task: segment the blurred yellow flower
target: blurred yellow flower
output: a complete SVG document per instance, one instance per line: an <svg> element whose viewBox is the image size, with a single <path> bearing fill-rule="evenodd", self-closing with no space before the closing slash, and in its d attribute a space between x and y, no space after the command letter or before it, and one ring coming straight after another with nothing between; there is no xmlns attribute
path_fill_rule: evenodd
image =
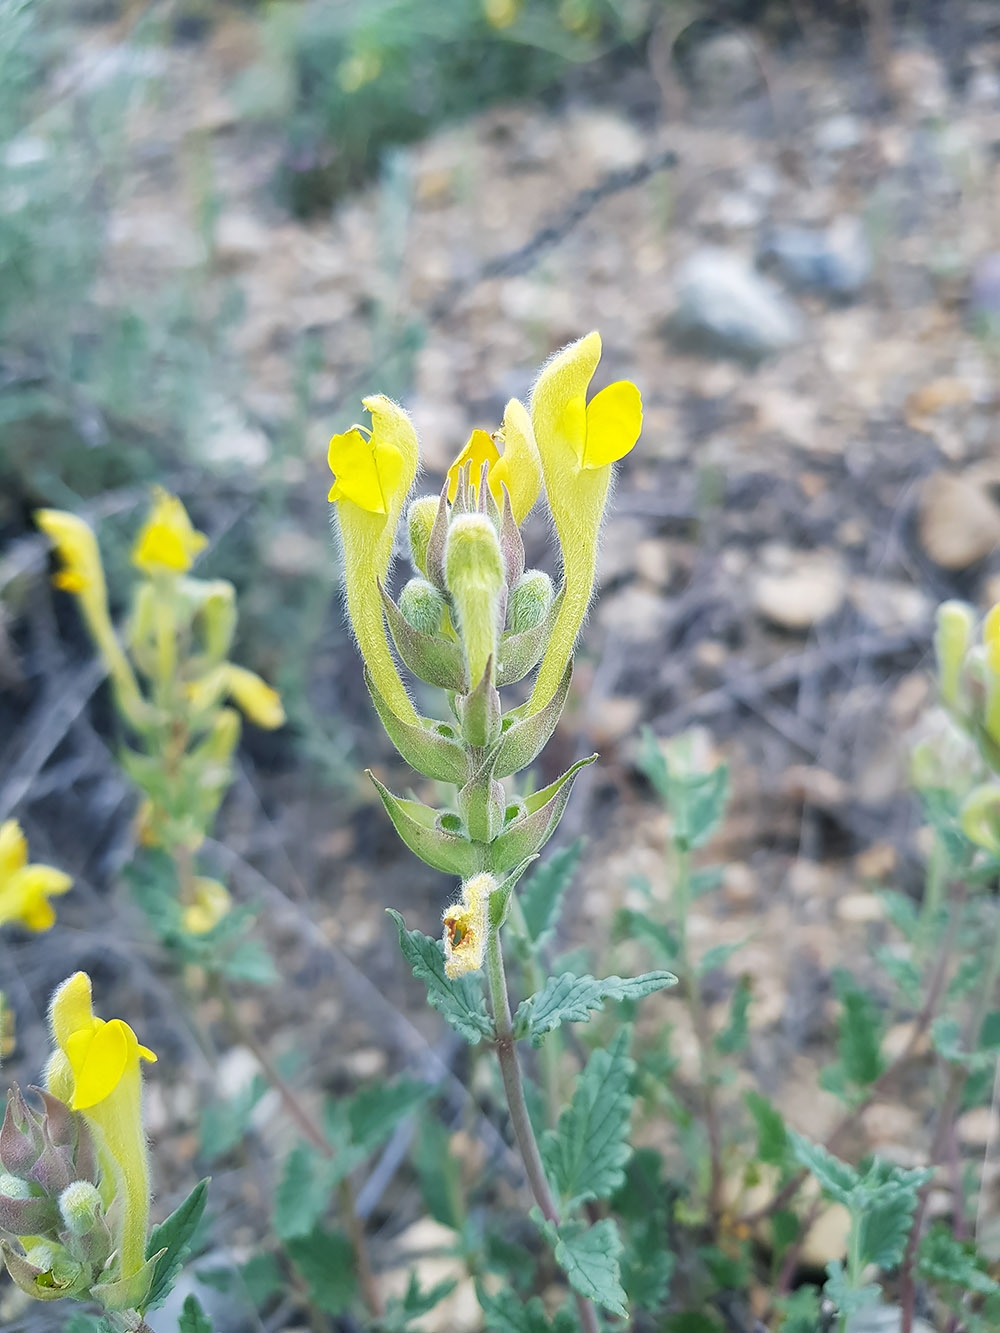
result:
<svg viewBox="0 0 1000 1333"><path fill-rule="evenodd" d="M35 512L35 519L39 527L50 539L63 566L53 577L53 583L61 589L82 596L86 594L97 595L102 605L106 596L104 575L95 533L84 520L69 512L51 509L40 509Z"/></svg>
<svg viewBox="0 0 1000 1333"><path fill-rule="evenodd" d="M448 501L454 501L461 470L470 464L470 481L477 497L483 463L488 465L487 480L490 491L498 505L502 507L504 486L510 496L513 516L519 526L534 505L540 492L542 478L541 465L529 416L524 406L516 398L507 403L501 428L493 435L478 429L473 432L465 448L448 470ZM503 445L503 453L498 447L498 442Z"/></svg>
<svg viewBox="0 0 1000 1333"><path fill-rule="evenodd" d="M58 869L42 864L28 864L28 851L26 839L17 821L9 820L0 825L0 925L14 921L35 932L45 931L54 924L55 914L49 899L67 892L72 884L71 877Z"/></svg>
<svg viewBox="0 0 1000 1333"><path fill-rule="evenodd" d="M148 575L165 572L174 573L187 573L195 558L207 544L207 537L195 529L180 499L157 486L154 490L151 511L139 533L132 551L132 563Z"/></svg>
<svg viewBox="0 0 1000 1333"><path fill-rule="evenodd" d="M983 640L986 650L987 665L992 673L1000 676L1000 602L991 609L985 619L983 629Z"/></svg>
<svg viewBox="0 0 1000 1333"><path fill-rule="evenodd" d="M522 8L523 0L483 0L483 8L484 16L489 24L496 29L501 30L510 26L517 18Z"/></svg>
<svg viewBox="0 0 1000 1333"><path fill-rule="evenodd" d="M285 714L279 693L255 673L245 668L228 663L224 666L225 678L225 687L229 694L251 721L263 729L274 729L284 725Z"/></svg>
<svg viewBox="0 0 1000 1333"><path fill-rule="evenodd" d="M50 1006L50 1023L57 1048L50 1060L47 1072L48 1090L96 1126L102 1169L101 1191L106 1211L118 1200L123 1212L121 1251L121 1277L130 1277L144 1265L149 1205L149 1186L145 1139L142 1125L140 1061L156 1062L156 1054L139 1043L131 1027L119 1018L106 1022L93 1014L90 977L78 971L56 990Z"/></svg>
<svg viewBox="0 0 1000 1333"><path fill-rule="evenodd" d="M197 877L194 882L194 900L183 909L182 920L184 928L189 934L196 935L206 934L214 928L228 912L231 906L231 897L225 886L215 879L204 877Z"/></svg>

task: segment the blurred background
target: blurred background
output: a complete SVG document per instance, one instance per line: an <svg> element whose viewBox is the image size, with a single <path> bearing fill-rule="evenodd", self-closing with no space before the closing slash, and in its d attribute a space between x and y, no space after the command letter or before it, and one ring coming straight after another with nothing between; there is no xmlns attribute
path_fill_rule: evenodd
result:
<svg viewBox="0 0 1000 1333"><path fill-rule="evenodd" d="M254 1097L255 1056L224 1038L211 1059L196 1041L143 922L117 884L131 847L134 800L116 767L114 717L73 600L49 587L50 556L30 517L40 504L76 510L98 527L116 607L128 586L128 550L155 480L180 494L210 541L197 572L234 581L242 605L237 657L280 687L290 720L276 735L246 729L238 777L206 856L240 901L253 901L282 984L242 996L242 1017L310 1090L345 1091L392 1069L437 1077L459 1057L400 960L384 905L433 934L450 887L400 847L360 771L368 765L398 791L412 781L376 724L342 612L327 503L326 442L361 416L361 396L382 391L405 403L420 431L427 492L477 425L491 430L549 353L596 326L605 338L600 380L635 379L645 398L645 434L622 468L603 543L599 596L586 629L571 706L545 760L546 774L597 748L603 761L581 777L559 836L591 840L572 892L565 944L607 949L612 919L643 875L662 895L664 818L634 763L642 724L664 737L689 729L733 767L734 805L712 852L725 870L692 916L707 941L752 941L710 979L709 1002L725 1003L740 971L752 979L750 1064L757 1082L817 1139L836 1111L813 1077L828 1047L834 966L859 960L885 927L873 888L921 883L920 821L906 783L911 734L929 703L928 655L935 604L958 595L985 609L1000 599L1000 466L996 378L1000 340L1000 6L990 0L293 0L271 4L213 0L0 0L0 820L17 815L38 858L75 875L51 936L0 940L0 979L18 1018L9 1076L37 1078L49 990L78 966L165 1061L148 1095L161 1212L211 1163L229 1243L252 1243L274 1142L293 1139L271 1095ZM388 1202L384 1187L365 1196L381 1269L421 1251L405 1190ZM923 1111L902 1103L864 1121L861 1148L900 1153L920 1136ZM251 1133L249 1158L204 1129L239 1106ZM529 564L548 560L545 515L529 525ZM962 1131L982 1151L981 1117Z"/></svg>

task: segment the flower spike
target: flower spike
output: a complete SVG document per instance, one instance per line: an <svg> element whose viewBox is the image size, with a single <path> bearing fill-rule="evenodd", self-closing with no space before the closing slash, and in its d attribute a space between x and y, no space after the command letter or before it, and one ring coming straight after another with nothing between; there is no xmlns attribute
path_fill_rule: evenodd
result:
<svg viewBox="0 0 1000 1333"><path fill-rule="evenodd" d="M349 613L361 653L382 697L402 720L416 725L417 715L398 674L386 637L379 584L384 583L390 563L398 520L418 466L417 435L408 414L386 397L379 395L362 400L373 418L370 436L359 426L330 440L329 465L336 477L328 498L336 504L344 551L344 578Z"/></svg>

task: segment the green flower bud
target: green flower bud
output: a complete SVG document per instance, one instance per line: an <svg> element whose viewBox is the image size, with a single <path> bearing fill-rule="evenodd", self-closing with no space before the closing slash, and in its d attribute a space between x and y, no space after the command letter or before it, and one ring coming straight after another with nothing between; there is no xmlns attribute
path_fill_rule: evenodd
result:
<svg viewBox="0 0 1000 1333"><path fill-rule="evenodd" d="M414 500L409 507L407 521L411 560L415 568L427 576L427 550L440 500L435 496L424 496Z"/></svg>
<svg viewBox="0 0 1000 1333"><path fill-rule="evenodd" d="M1000 785L989 784L978 787L967 797L960 812L960 822L962 830L971 841L994 855L1000 855Z"/></svg>
<svg viewBox="0 0 1000 1333"><path fill-rule="evenodd" d="M29 1185L24 1181L9 1174L0 1174L0 1195L13 1199L26 1199L32 1196Z"/></svg>
<svg viewBox="0 0 1000 1333"><path fill-rule="evenodd" d="M468 665L470 682L473 687L482 679L490 659L496 655L502 593L505 588L504 566L496 531L490 519L480 513L454 516L450 529L445 558L446 582L456 610Z"/></svg>
<svg viewBox="0 0 1000 1333"><path fill-rule="evenodd" d="M412 578L404 587L399 599L399 608L407 622L415 629L427 635L435 635L439 632L445 605L443 596L430 582L422 578Z"/></svg>
<svg viewBox="0 0 1000 1333"><path fill-rule="evenodd" d="M508 621L511 632L519 634L540 624L547 614L554 598L554 589L550 577L541 570L527 570L516 582L511 591L508 609Z"/></svg>
<svg viewBox="0 0 1000 1333"><path fill-rule="evenodd" d="M959 601L953 600L944 603L938 608L935 638L935 649L937 657L941 697L946 707L953 708L959 707L963 664L972 640L975 618L973 608Z"/></svg>
<svg viewBox="0 0 1000 1333"><path fill-rule="evenodd" d="M69 1231L78 1236L85 1236L95 1227L100 1216L102 1201L98 1189L88 1181L78 1180L69 1185L60 1195L58 1203L60 1213Z"/></svg>

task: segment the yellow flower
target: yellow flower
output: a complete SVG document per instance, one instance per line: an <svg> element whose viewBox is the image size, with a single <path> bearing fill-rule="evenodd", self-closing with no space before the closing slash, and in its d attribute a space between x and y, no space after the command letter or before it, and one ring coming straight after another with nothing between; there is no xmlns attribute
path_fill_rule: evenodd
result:
<svg viewBox="0 0 1000 1333"><path fill-rule="evenodd" d="M101 1190L106 1212L116 1200L122 1211L121 1251L121 1277L126 1278L138 1272L144 1265L149 1205L148 1166L141 1114L141 1084L140 1061L156 1062L155 1054L139 1043L132 1028L119 1018L106 1022L93 1014L90 977L78 971L56 990L50 1006L50 1023L57 1048L50 1059L46 1079L49 1092L80 1112L95 1130L102 1170Z"/></svg>
<svg viewBox="0 0 1000 1333"><path fill-rule="evenodd" d="M560 351L542 370L531 397L531 416L547 494L561 546L564 583L563 600L551 640L540 667L529 705L531 712L544 706L557 688L570 657L593 591L599 531L614 463L624 457L636 444L642 425L641 397L635 385L623 380L608 386L588 402L586 394L602 354L600 334L593 332Z"/></svg>
<svg viewBox="0 0 1000 1333"><path fill-rule="evenodd" d="M115 634L108 609L106 584L95 533L83 519L65 511L42 509L35 511L35 519L39 527L50 539L63 565L53 580L56 586L77 596L82 611L99 652L108 668L121 706L127 717L134 723L145 718L146 709L132 670Z"/></svg>
<svg viewBox="0 0 1000 1333"><path fill-rule="evenodd" d="M501 30L508 27L517 19L522 6L523 0L483 0L483 12L488 23L496 29Z"/></svg>
<svg viewBox="0 0 1000 1333"><path fill-rule="evenodd" d="M478 429L473 432L465 448L448 470L448 502L454 501L460 473L465 466L471 464L470 480L477 497L483 463L488 465L487 481L491 493L501 509L503 504L503 486L507 488L515 521L519 526L535 504L540 491L542 478L541 466L529 416L523 405L516 398L507 403L501 428L493 435ZM502 454L497 444L504 445Z"/></svg>
<svg viewBox="0 0 1000 1333"><path fill-rule="evenodd" d="M417 435L407 413L381 394L362 400L372 419L371 433L358 426L330 440L329 465L336 478L328 497L336 503L344 551L344 576L348 609L361 652L380 694L401 719L416 725L417 715L398 674L387 642L378 582L385 582L400 513L416 474L418 459Z"/></svg>
<svg viewBox="0 0 1000 1333"><path fill-rule="evenodd" d="M180 499L157 486L153 494L153 504L146 521L140 530L132 551L132 563L148 575L166 572L174 574L188 572L195 558L207 544L207 537L195 529Z"/></svg>
<svg viewBox="0 0 1000 1333"><path fill-rule="evenodd" d="M55 914L49 899L67 892L72 884L71 877L58 869L45 865L27 863L28 850L24 834L15 820L9 820L0 825L0 925L10 922L17 922L33 932L47 931L55 922Z"/></svg>
<svg viewBox="0 0 1000 1333"><path fill-rule="evenodd" d="M463 883L460 901L448 907L443 914L445 961L445 973L451 980L482 968L488 931L488 919L490 896L497 883L490 874L480 874Z"/></svg>
<svg viewBox="0 0 1000 1333"><path fill-rule="evenodd" d="M228 663L224 667L226 690L250 720L262 729L276 729L285 723L285 714L280 695L259 676L248 669Z"/></svg>
<svg viewBox="0 0 1000 1333"><path fill-rule="evenodd" d="M184 908L182 918L183 927L189 934L196 935L206 934L214 928L230 910L231 898L227 889L217 880L206 877L195 877L193 901Z"/></svg>

